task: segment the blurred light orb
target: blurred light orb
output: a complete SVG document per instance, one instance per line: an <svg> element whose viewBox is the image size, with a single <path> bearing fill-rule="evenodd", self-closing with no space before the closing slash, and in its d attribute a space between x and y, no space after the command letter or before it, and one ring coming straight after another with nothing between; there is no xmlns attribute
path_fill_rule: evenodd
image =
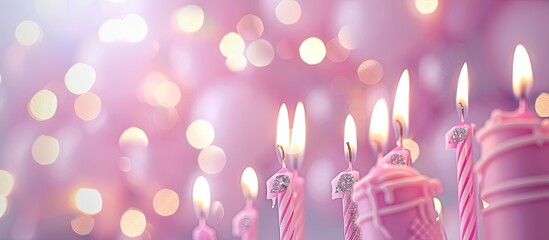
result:
<svg viewBox="0 0 549 240"><path fill-rule="evenodd" d="M145 215L138 209L131 208L126 210L122 216L120 222L120 226L122 233L128 237L137 237L141 235L145 230L147 223Z"/></svg>
<svg viewBox="0 0 549 240"><path fill-rule="evenodd" d="M410 151L412 160L412 163L416 161L418 158L420 154L420 149L418 143L411 139L404 139L403 142L403 146Z"/></svg>
<svg viewBox="0 0 549 240"><path fill-rule="evenodd" d="M310 65L314 65L319 63L323 60L326 55L326 48L323 42L319 39L315 37L311 37L302 42L300 46L299 50L301 58L304 62Z"/></svg>
<svg viewBox="0 0 549 240"><path fill-rule="evenodd" d="M418 11L422 14L430 14L436 11L437 8L439 3L438 0L415 0L415 6Z"/></svg>
<svg viewBox="0 0 549 240"><path fill-rule="evenodd" d="M226 59L225 64L228 69L233 72L238 72L243 71L246 67L248 62L244 54L233 54Z"/></svg>
<svg viewBox="0 0 549 240"><path fill-rule="evenodd" d="M143 41L147 35L148 31L148 26L146 21L140 16L132 13L125 16L122 20L123 21L124 39L125 40L132 43L137 43Z"/></svg>
<svg viewBox="0 0 549 240"><path fill-rule="evenodd" d="M329 40L326 45L327 55L326 53L327 58L333 62L340 62L344 61L349 57L350 51L346 48L343 47L340 43L337 38L336 38Z"/></svg>
<svg viewBox="0 0 549 240"><path fill-rule="evenodd" d="M32 154L33 158L38 164L43 165L49 165L55 162L59 155L59 151L60 147L59 143L57 139L53 137L45 135L41 135L33 142L32 149Z"/></svg>
<svg viewBox="0 0 549 240"><path fill-rule="evenodd" d="M82 94L88 92L93 86L95 82L96 78L96 72L94 68L87 64L83 63L77 63L72 66L68 70L65 75L65 84L67 88L71 93L78 94Z"/></svg>
<svg viewBox="0 0 549 240"><path fill-rule="evenodd" d="M98 34L100 41L105 42L114 42L119 40L122 39L122 35L124 31L124 23L122 19L109 19L102 24L99 29Z"/></svg>
<svg viewBox="0 0 549 240"><path fill-rule="evenodd" d="M8 204L8 200L6 196L0 196L0 217L1 219L3 215L4 215L7 210Z"/></svg>
<svg viewBox="0 0 549 240"><path fill-rule="evenodd" d="M157 72L152 72L146 77L142 85L142 92L144 100L150 105L153 106L158 106L159 104L156 95L158 87L164 82L168 81L168 79L164 74Z"/></svg>
<svg viewBox="0 0 549 240"><path fill-rule="evenodd" d="M345 25L339 30L338 34L338 38L340 45L349 50L357 49L358 45L352 32L352 30L350 26Z"/></svg>
<svg viewBox="0 0 549 240"><path fill-rule="evenodd" d="M42 89L33 96L29 102L28 107L28 112L32 118L38 121L44 121L49 119L53 117L56 112L57 108L57 96L51 91L46 89Z"/></svg>
<svg viewBox="0 0 549 240"><path fill-rule="evenodd" d="M41 40L42 36L42 31L40 27L36 22L28 20L27 20L20 22L17 26L15 30L15 35L16 41L20 44L24 46L29 46L33 45L37 43Z"/></svg>
<svg viewBox="0 0 549 240"><path fill-rule="evenodd" d="M224 150L217 146L211 145L203 149L202 149L198 157L198 161L199 167L203 172L211 175L216 174L220 172L224 169L226 162L226 156Z"/></svg>
<svg viewBox="0 0 549 240"><path fill-rule="evenodd" d="M0 196L4 196L5 197L9 196L9 195L13 189L15 183L15 179L13 175L10 172L3 169L0 169Z"/></svg>
<svg viewBox="0 0 549 240"><path fill-rule="evenodd" d="M102 197L100 193L97 189L87 188L80 188L76 191L74 199L75 205L77 209L86 214L93 215L99 213L102 209Z"/></svg>
<svg viewBox="0 0 549 240"><path fill-rule="evenodd" d="M175 16L175 20L178 27L185 32L189 32L189 33L198 31L203 25L204 21L204 14L203 10L199 6L193 5L188 5L176 11Z"/></svg>
<svg viewBox="0 0 549 240"><path fill-rule="evenodd" d="M549 117L549 93L543 92L536 98L535 105L535 109L537 114L541 117Z"/></svg>
<svg viewBox="0 0 549 240"><path fill-rule="evenodd" d="M275 11L276 17L281 23L288 25L290 25L295 23L300 19L301 15L301 7L299 3L297 1L293 0L281 0L276 7Z"/></svg>
<svg viewBox="0 0 549 240"><path fill-rule="evenodd" d="M166 108L175 107L179 102L181 98L181 93L179 88L174 82L168 81L163 81L163 82L159 84L156 88L155 93L155 98L157 103L162 106Z"/></svg>
<svg viewBox="0 0 549 240"><path fill-rule="evenodd" d="M252 14L248 14L241 18L237 24L237 32L241 35L243 39L248 40L254 40L260 37L262 34L264 30L264 26L261 19L257 16Z"/></svg>
<svg viewBox="0 0 549 240"><path fill-rule="evenodd" d="M211 145L215 138L215 132L213 127L211 123L203 119L199 119L192 122L188 127L186 131L186 137L188 141L191 146L197 149L202 149L207 147Z"/></svg>
<svg viewBox="0 0 549 240"><path fill-rule="evenodd" d="M245 43L242 37L242 36L237 33L233 32L228 32L222 39L219 44L219 48L223 56L228 57L226 58L233 56L231 55L239 54L243 54L245 49Z"/></svg>
<svg viewBox="0 0 549 240"><path fill-rule="evenodd" d="M135 127L131 127L127 129L121 134L121 135L119 139L119 145L121 149L127 148L131 146L142 147L144 148L148 146L148 138L146 134L142 129Z"/></svg>
<svg viewBox="0 0 549 240"><path fill-rule="evenodd" d="M87 92L83 94L78 96L74 103L74 109L77 116L81 119L85 121L89 121L93 120L97 118L101 111L101 99L95 94L91 92Z"/></svg>
<svg viewBox="0 0 549 240"><path fill-rule="evenodd" d="M259 39L254 41L250 44L246 50L246 55L248 60L253 66L258 67L264 67L270 64L274 58L274 50L271 44L267 40Z"/></svg>
<svg viewBox="0 0 549 240"><path fill-rule="evenodd" d="M34 6L37 13L42 16L46 17L50 17L63 14L67 9L67 0L36 0Z"/></svg>
<svg viewBox="0 0 549 240"><path fill-rule="evenodd" d="M155 195L153 199L153 205L155 212L161 216L169 216L174 214L177 210L179 206L179 198L178 194L174 191L170 189L165 188L158 191Z"/></svg>
<svg viewBox="0 0 549 240"><path fill-rule="evenodd" d="M377 83L382 79L383 75L383 69L380 63L374 60L369 59L365 61L360 64L357 71L359 79L364 83L370 85L376 84Z"/></svg>
<svg viewBox="0 0 549 240"><path fill-rule="evenodd" d="M85 214L81 214L71 220L71 227L74 232L79 235L88 235L93 229L94 225L94 221L93 217Z"/></svg>

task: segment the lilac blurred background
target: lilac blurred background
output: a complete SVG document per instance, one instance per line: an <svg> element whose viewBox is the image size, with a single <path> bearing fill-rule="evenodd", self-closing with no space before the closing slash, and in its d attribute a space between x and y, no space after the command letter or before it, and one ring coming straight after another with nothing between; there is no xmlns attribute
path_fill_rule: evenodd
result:
<svg viewBox="0 0 549 240"><path fill-rule="evenodd" d="M0 239L128 239L136 234L138 239L189 239L197 221L192 201L192 183L197 176L204 175L210 183L213 201L208 221L222 239L238 239L231 236L231 218L245 205L240 185L241 172L249 165L257 170L260 188L256 204L260 213L259 225L260 239L277 239L277 212L265 198L265 181L280 168L274 149L278 108L284 101L289 107L291 120L297 101L304 101L307 120L307 141L302 172L306 182L306 235L308 239L342 239L341 201L331 201L330 180L347 166L343 155L343 127L346 113L354 114L358 130L358 153L356 167L364 176L375 161L367 136L371 110L377 98L385 97L391 105L398 78L405 67L411 70L410 136L419 146L419 158L413 165L428 176L440 178L446 189L440 198L449 239L457 239L458 231L455 153L444 149L444 135L458 120L454 97L459 71L464 61L468 61L470 74L470 104L468 120L481 128L493 108L512 110L517 106L511 83L512 56L515 45L522 42L528 50L533 64L534 84L528 100L541 116L547 116L549 81L549 27L549 1L443 0L352 0L318 1L270 0L244 1L44 0L3 0L0 4L0 215ZM388 149L394 147L394 135L391 131ZM78 200L78 189L83 190L84 200ZM101 197L98 213L97 192Z"/></svg>

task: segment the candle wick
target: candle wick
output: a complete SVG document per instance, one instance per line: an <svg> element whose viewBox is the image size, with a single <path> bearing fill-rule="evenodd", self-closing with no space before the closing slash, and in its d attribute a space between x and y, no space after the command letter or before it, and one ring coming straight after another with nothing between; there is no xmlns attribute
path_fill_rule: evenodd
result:
<svg viewBox="0 0 549 240"><path fill-rule="evenodd" d="M463 122L464 122L465 118L465 108L462 102L460 102L458 103L460 110L460 121Z"/></svg>
<svg viewBox="0 0 549 240"><path fill-rule="evenodd" d="M282 146L278 144L277 143L278 154L279 152L279 157L281 161L282 167L285 168L286 168L286 164L285 159L286 161L286 156L283 146Z"/></svg>
<svg viewBox="0 0 549 240"><path fill-rule="evenodd" d="M346 144L348 151L348 155L349 167L353 166L352 165L352 151L351 146L349 142L344 143Z"/></svg>
<svg viewBox="0 0 549 240"><path fill-rule="evenodd" d="M528 107L527 106L526 100L524 92L520 94L522 95L521 96L519 100L519 105L518 112L520 113L524 113L526 112Z"/></svg>
<svg viewBox="0 0 549 240"><path fill-rule="evenodd" d="M400 120L395 120L396 124L397 124L399 129L398 133L398 137L397 146L403 146L403 141L404 129L402 123L401 124Z"/></svg>

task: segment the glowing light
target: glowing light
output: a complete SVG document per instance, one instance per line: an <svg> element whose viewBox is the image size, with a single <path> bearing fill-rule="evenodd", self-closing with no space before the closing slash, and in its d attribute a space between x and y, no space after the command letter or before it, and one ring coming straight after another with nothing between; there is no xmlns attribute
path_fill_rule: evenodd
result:
<svg viewBox="0 0 549 240"><path fill-rule="evenodd" d="M378 83L382 78L383 76L383 69L380 63L374 60L369 59L365 61L360 64L357 71L359 79L366 84L371 85Z"/></svg>
<svg viewBox="0 0 549 240"><path fill-rule="evenodd" d="M518 44L515 49L513 63L513 87L514 93L516 97L525 97L530 90L532 86L533 78L532 69L530 59L527 51L523 45Z"/></svg>
<svg viewBox="0 0 549 240"><path fill-rule="evenodd" d="M258 67L264 67L270 64L274 58L274 50L271 44L267 41L263 39L259 39L254 41L250 44L246 50L246 55L249 61L253 66Z"/></svg>
<svg viewBox="0 0 549 240"><path fill-rule="evenodd" d="M284 0L280 1L275 10L276 18L282 23L288 25L294 24L295 23L300 19L301 15L301 9L300 5L297 1L291 0Z"/></svg>
<svg viewBox="0 0 549 240"><path fill-rule="evenodd" d="M186 131L186 136L188 141L191 146L197 149L202 149L212 144L215 138L215 132L213 127L211 123L203 119L199 119L192 122L188 127Z"/></svg>
<svg viewBox="0 0 549 240"><path fill-rule="evenodd" d="M441 202L438 198L434 197L436 198L433 198L434 207L436 212L437 212L438 216L437 219L439 218L442 210L442 206Z"/></svg>
<svg viewBox="0 0 549 240"><path fill-rule="evenodd" d="M8 205L8 201L7 197L3 196L0 196L0 218L4 215L7 210Z"/></svg>
<svg viewBox="0 0 549 240"><path fill-rule="evenodd" d="M94 225L94 221L93 217L90 216L85 214L81 214L71 220L71 226L74 232L78 234L79 235L88 235L93 229Z"/></svg>
<svg viewBox="0 0 549 240"><path fill-rule="evenodd" d="M199 6L193 5L188 5L176 11L175 16L175 20L178 27L185 32L195 32L199 30L203 26L204 20L204 15L203 10Z"/></svg>
<svg viewBox="0 0 549 240"><path fill-rule="evenodd" d="M174 83L170 81L164 81L160 83L159 83L155 91L155 98L157 103L162 106L167 108L174 107L178 104L181 98L181 93L179 87Z"/></svg>
<svg viewBox="0 0 549 240"><path fill-rule="evenodd" d="M403 146L411 152L412 163L416 161L418 158L420 154L420 149L418 143L411 139L404 139L403 142Z"/></svg>
<svg viewBox="0 0 549 240"><path fill-rule="evenodd" d="M118 41L123 39L124 27L124 23L122 19L109 19L102 24L99 29L98 34L100 41L105 42L113 42Z"/></svg>
<svg viewBox="0 0 549 240"><path fill-rule="evenodd" d="M488 208L490 204L487 202L483 200L482 199L483 207L484 208Z"/></svg>
<svg viewBox="0 0 549 240"><path fill-rule="evenodd" d="M65 75L65 85L69 91L75 94L82 94L88 92L93 86L95 82L96 78L96 73L93 67L87 64L83 63L77 63L72 66L68 70Z"/></svg>
<svg viewBox="0 0 549 240"><path fill-rule="evenodd" d="M356 160L357 148L357 140L356 127L354 119L351 114L348 114L346 118L345 124L344 135L344 147L345 157L347 161L354 161ZM348 142L349 146L346 146ZM348 151L351 150L351 152Z"/></svg>
<svg viewBox="0 0 549 240"><path fill-rule="evenodd" d="M311 37L302 42L299 49L300 55L302 60L306 63L310 65L314 65L319 63L323 60L326 55L326 49L324 43L320 39L313 37Z"/></svg>
<svg viewBox="0 0 549 240"><path fill-rule="evenodd" d="M458 82L456 98L456 106L458 110L459 113L461 113L461 109L463 106L464 110L464 116L467 112L468 106L468 91L469 85L468 70L467 63L464 63L460 73Z"/></svg>
<svg viewBox="0 0 549 240"><path fill-rule="evenodd" d="M436 11L437 7L438 7L439 1L437 0L415 0L415 6L418 11L422 14L430 14Z"/></svg>
<svg viewBox="0 0 549 240"><path fill-rule="evenodd" d="M36 22L28 20L25 20L18 24L15 30L15 37L18 43L24 46L29 46L33 45L37 43L41 40L42 36L42 31L40 27Z"/></svg>
<svg viewBox="0 0 549 240"><path fill-rule="evenodd" d="M291 135L290 148L288 153L297 156L291 159L297 161L292 164L298 169L300 169L303 159L305 149L306 137L306 130L305 113L304 106L302 102L298 102L295 112L292 132Z"/></svg>
<svg viewBox="0 0 549 240"><path fill-rule="evenodd" d="M102 209L102 197L100 193L97 189L87 188L80 188L76 191L74 199L77 209L84 213L92 215L99 213Z"/></svg>
<svg viewBox="0 0 549 240"><path fill-rule="evenodd" d="M246 67L248 62L244 54L235 54L233 55L232 55L226 59L225 63L228 69L233 72L238 72L243 71Z"/></svg>
<svg viewBox="0 0 549 240"><path fill-rule="evenodd" d="M135 127L131 127L127 129L126 129L121 135L119 139L119 144L120 148L127 148L133 146L139 147L143 147L143 148L148 146L148 138L146 134L142 129Z"/></svg>
<svg viewBox="0 0 549 240"><path fill-rule="evenodd" d="M212 145L202 149L198 157L198 162L200 169L204 172L208 174L216 174L220 172L224 169L226 162L226 156L224 150L219 147Z"/></svg>
<svg viewBox="0 0 549 240"><path fill-rule="evenodd" d="M169 216L174 214L177 210L179 206L179 198L178 194L174 191L170 189L160 189L156 194L153 200L153 206L156 213L162 216Z"/></svg>
<svg viewBox="0 0 549 240"><path fill-rule="evenodd" d="M55 94L49 90L43 89L35 94L30 100L28 105L28 109L30 116L34 119L38 121L42 121L47 120L53 117L56 112L57 108L57 98Z"/></svg>
<svg viewBox="0 0 549 240"><path fill-rule="evenodd" d="M36 12L40 15L45 17L49 17L62 14L66 11L67 7L67 0L36 0L34 5Z"/></svg>
<svg viewBox="0 0 549 240"><path fill-rule="evenodd" d="M383 151L386 146L388 140L389 124L389 115L388 110L387 103L385 99L379 99L374 106L371 117L370 125L369 130L369 138L373 148L377 151Z"/></svg>
<svg viewBox="0 0 549 240"><path fill-rule="evenodd" d="M407 69L402 72L402 74L398 84L394 102L393 113L393 122L398 136L399 127L397 122L403 125L402 126L403 138L406 137L408 129L409 107L409 94L410 84L409 73Z"/></svg>
<svg viewBox="0 0 549 240"><path fill-rule="evenodd" d="M347 49L350 50L356 49L358 46L351 29L350 26L344 26L339 30L338 34L338 38L340 45Z"/></svg>
<svg viewBox="0 0 549 240"><path fill-rule="evenodd" d="M327 54L326 53L327 58L334 62L340 62L345 61L348 57L350 53L350 51L342 46L339 42L337 38L335 38L331 40L326 44Z"/></svg>
<svg viewBox="0 0 549 240"><path fill-rule="evenodd" d="M258 178L256 173L254 169L250 167L247 167L243 172L241 178L241 185L244 196L248 199L254 200L257 198L258 186Z"/></svg>
<svg viewBox="0 0 549 240"><path fill-rule="evenodd" d="M536 98L535 107L535 109L537 113L540 117L549 117L549 93L544 93L546 92L542 93Z"/></svg>
<svg viewBox="0 0 549 240"><path fill-rule="evenodd" d="M156 93L158 88L163 82L168 81L167 77L164 74L156 72L151 72L145 79L142 85L142 91L145 102L146 102L150 105L154 106L158 106L159 104L156 97Z"/></svg>
<svg viewBox="0 0 549 240"><path fill-rule="evenodd" d="M144 40L147 35L148 31L148 27L147 23L141 16L134 14L129 14L122 19L124 33L123 31L124 40L134 43L140 42Z"/></svg>
<svg viewBox="0 0 549 240"><path fill-rule="evenodd" d="M289 149L290 139L289 124L289 120L288 111L286 105L287 104L282 104L279 111L277 123L277 127L276 144L284 149L284 151L288 151Z"/></svg>
<svg viewBox="0 0 549 240"><path fill-rule="evenodd" d="M264 27L262 21L258 16L250 14L248 14L241 18L237 24L237 31L244 39L249 40L254 40L260 37L264 31Z"/></svg>
<svg viewBox="0 0 549 240"><path fill-rule="evenodd" d="M33 142L32 149L32 154L33 158L38 164L43 165L50 165L56 161L59 154L59 147L60 149L59 143L57 139L53 137L45 135L41 135Z"/></svg>
<svg viewBox="0 0 549 240"><path fill-rule="evenodd" d="M9 172L5 170L1 169L0 170L0 196L4 196L5 197L9 196L9 195L13 189L15 183L15 179L13 175Z"/></svg>
<svg viewBox="0 0 549 240"><path fill-rule="evenodd" d="M141 235L145 230L147 223L145 215L138 209L131 208L126 210L122 216L120 222L120 227L123 234L129 237L137 237Z"/></svg>
<svg viewBox="0 0 549 240"><path fill-rule="evenodd" d="M211 197L210 188L207 180L203 176L199 176L195 181L193 187L193 201L196 212L198 218L206 218L209 212L210 207Z"/></svg>
<svg viewBox="0 0 549 240"><path fill-rule="evenodd" d="M233 32L228 32L222 39L219 44L219 48L223 56L228 57L230 57L236 54L243 54L245 49L245 43L242 37L242 36L237 33Z"/></svg>
<svg viewBox="0 0 549 240"><path fill-rule="evenodd" d="M93 120L97 118L101 111L101 100L98 96L90 92L88 92L81 95L75 100L74 105L74 109L77 116L82 120L89 121Z"/></svg>

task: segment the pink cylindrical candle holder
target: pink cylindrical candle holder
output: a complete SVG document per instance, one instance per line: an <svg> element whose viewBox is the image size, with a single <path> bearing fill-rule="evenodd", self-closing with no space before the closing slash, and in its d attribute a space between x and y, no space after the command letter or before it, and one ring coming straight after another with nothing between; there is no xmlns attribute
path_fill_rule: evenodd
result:
<svg viewBox="0 0 549 240"><path fill-rule="evenodd" d="M293 178L292 182L294 191L295 209L295 233L296 239L303 240L305 239L305 220L304 197L304 179L299 174L297 170L294 170L293 174Z"/></svg>

